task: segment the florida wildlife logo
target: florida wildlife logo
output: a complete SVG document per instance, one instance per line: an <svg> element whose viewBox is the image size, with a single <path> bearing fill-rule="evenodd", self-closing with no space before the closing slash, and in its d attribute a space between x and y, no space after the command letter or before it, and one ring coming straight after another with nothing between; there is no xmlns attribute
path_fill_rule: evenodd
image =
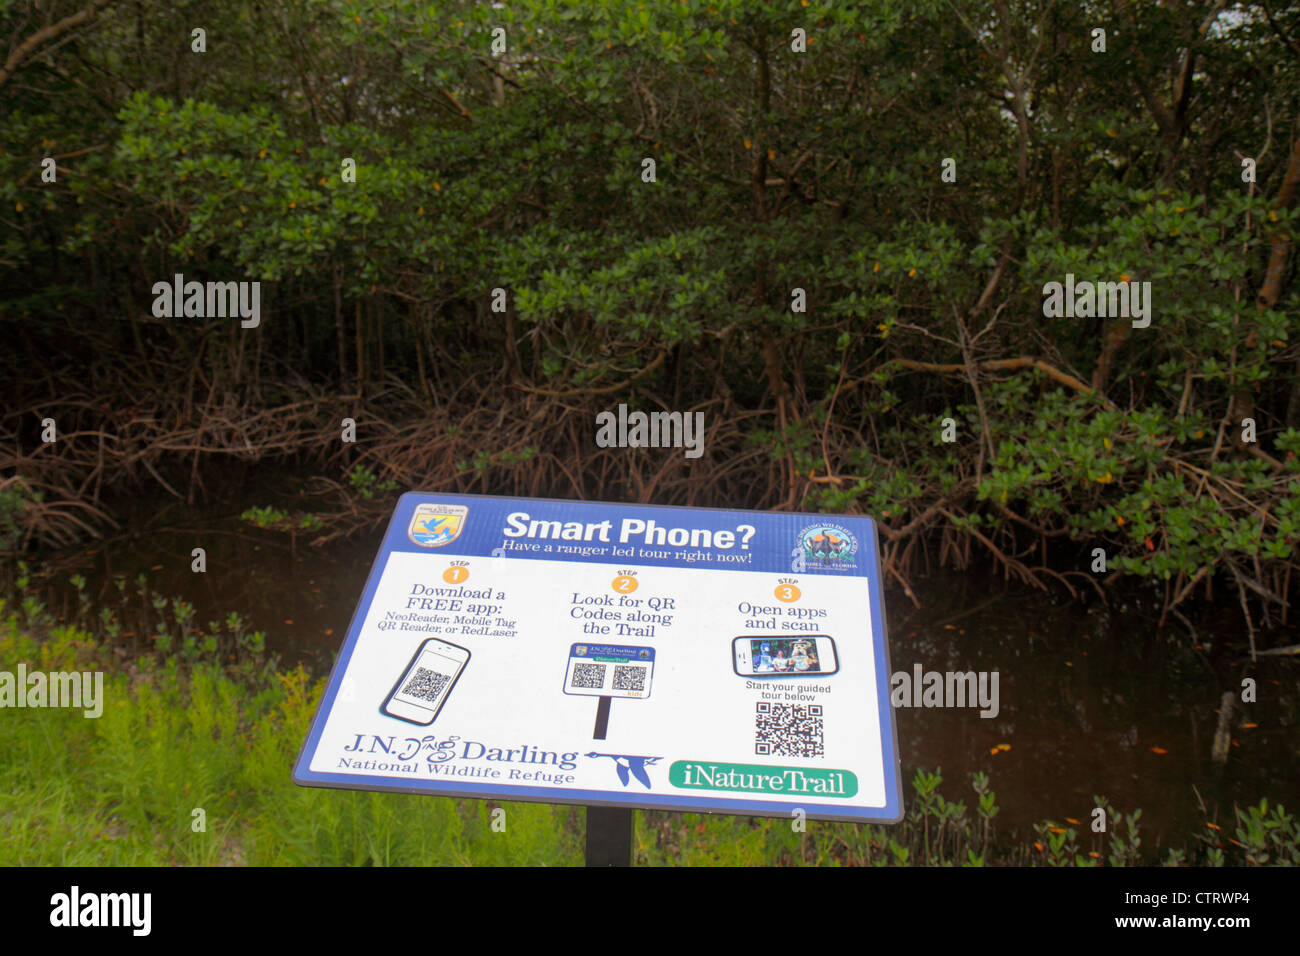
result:
<svg viewBox="0 0 1300 956"><path fill-rule="evenodd" d="M469 509L465 506L434 504L422 504L417 506L408 529L408 537L414 543L422 547L434 548L449 544L459 536L465 524Z"/></svg>
<svg viewBox="0 0 1300 956"><path fill-rule="evenodd" d="M799 537L800 548L807 567L821 569L851 570L857 567L855 557L858 547L857 539L851 532L840 526L832 524L817 524L803 530Z"/></svg>

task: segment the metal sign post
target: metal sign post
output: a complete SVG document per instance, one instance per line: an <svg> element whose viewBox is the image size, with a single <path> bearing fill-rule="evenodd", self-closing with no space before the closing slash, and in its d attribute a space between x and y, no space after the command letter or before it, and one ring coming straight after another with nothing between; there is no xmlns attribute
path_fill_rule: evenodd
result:
<svg viewBox="0 0 1300 956"><path fill-rule="evenodd" d="M632 808L589 806L586 810L586 837L585 861L587 867L631 866L632 862L632 848L634 821Z"/></svg>

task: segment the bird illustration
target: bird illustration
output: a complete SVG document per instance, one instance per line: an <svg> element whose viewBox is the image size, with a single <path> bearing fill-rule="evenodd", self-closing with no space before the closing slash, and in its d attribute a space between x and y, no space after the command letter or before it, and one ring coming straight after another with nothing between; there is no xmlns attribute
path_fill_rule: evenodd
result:
<svg viewBox="0 0 1300 956"><path fill-rule="evenodd" d="M651 783L645 768L658 762L663 758L657 756L653 757L643 756L609 754L590 752L585 755L592 758L603 757L609 757L614 760L617 774L622 785L626 787L629 782L629 774L634 777L648 789L651 789Z"/></svg>
<svg viewBox="0 0 1300 956"><path fill-rule="evenodd" d="M843 547L843 541L836 536L828 532L822 532L812 537L810 550L815 554L833 555L839 553Z"/></svg>

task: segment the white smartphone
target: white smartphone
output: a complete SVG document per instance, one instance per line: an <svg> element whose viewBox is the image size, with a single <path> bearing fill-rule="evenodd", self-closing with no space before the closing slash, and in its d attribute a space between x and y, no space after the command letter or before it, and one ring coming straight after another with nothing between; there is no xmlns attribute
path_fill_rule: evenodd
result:
<svg viewBox="0 0 1300 956"><path fill-rule="evenodd" d="M771 678L815 676L822 677L837 673L839 666L834 639L825 635L792 635L770 636L747 635L733 639L733 669L737 675L747 677Z"/></svg>
<svg viewBox="0 0 1300 956"><path fill-rule="evenodd" d="M380 708L382 714L420 725L429 725L435 720L470 657L469 649L435 638L428 638L420 645L409 664Z"/></svg>

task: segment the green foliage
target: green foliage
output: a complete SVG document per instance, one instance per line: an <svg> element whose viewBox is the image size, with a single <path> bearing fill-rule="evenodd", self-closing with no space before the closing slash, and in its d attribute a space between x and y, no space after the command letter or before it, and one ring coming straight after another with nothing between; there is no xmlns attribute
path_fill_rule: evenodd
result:
<svg viewBox="0 0 1300 956"><path fill-rule="evenodd" d="M24 540L29 523L29 509L41 501L40 493L32 490L24 483L19 481L0 483L0 552L17 551Z"/></svg>
<svg viewBox="0 0 1300 956"><path fill-rule="evenodd" d="M456 468L458 472L471 474L476 477L481 477L490 469L498 467L512 467L526 462L534 458L539 451L536 447L529 446L516 450L508 448L496 453L481 451L475 454L473 460L461 460L456 462Z"/></svg>
<svg viewBox="0 0 1300 956"><path fill-rule="evenodd" d="M300 788L290 781L289 771L324 686L304 672L230 668L210 658L160 653L137 659L129 670L86 633L72 627L56 627L39 642L15 612L0 622L0 658L43 670L105 670L103 714L88 720L81 711L52 708L25 711L24 719L0 721L0 863L7 865L552 865L580 863L580 847L562 811L547 806L506 804L506 831L493 832L483 804L452 799ZM195 809L203 809L205 830L196 829ZM238 633L243 624L233 612L228 623Z"/></svg>
<svg viewBox="0 0 1300 956"><path fill-rule="evenodd" d="M324 527L321 519L314 514L304 513L295 516L271 506L263 507L254 506L247 509L240 515L241 520L248 522L259 528L286 531L316 531ZM370 483L365 485L365 490L360 490L363 497L369 498L373 496L373 475Z"/></svg>
<svg viewBox="0 0 1300 956"><path fill-rule="evenodd" d="M363 465L357 463L347 475L351 487L364 499L371 499L377 494L388 494L396 490L398 486L396 482L392 480L381 481L370 469Z"/></svg>
<svg viewBox="0 0 1300 956"><path fill-rule="evenodd" d="M89 38L70 37L26 64L0 118L0 259L7 270L0 322L15 345L0 361L12 408L40 408L92 381L109 408L139 401L152 422L175 394L180 417L295 400L313 381L332 394L363 396L382 380L374 411L390 414L392 394L410 395L440 435L465 428L442 478L467 484L547 473L581 496L606 497L622 489L604 466L564 475L594 410L613 398L647 407L709 409L712 443L694 478L729 473L756 505L871 513L892 526L989 549L1013 535L1065 544L1053 560L1079 574L1078 554L1102 545L1115 571L1177 585L1204 570L1251 571L1262 594L1295 569L1300 520L1296 291L1286 270L1273 282L1269 261L1293 236L1300 212L1280 199L1300 97L1300 64L1285 38L1300 35L1300 10L1212 3L1102 5L1115 27L1105 57L1088 49L1096 9L1052 3L713 0L481 3L384 0L255 5L145 1L102 11ZM261 279L278 315L246 350L219 321L150 321L148 289L173 274ZM0 546L48 536L54 497L138 477L84 453L26 491L0 490ZM1043 284L1064 278L1152 283L1152 323L1043 317ZM384 497L430 443L418 420L389 423L415 447L366 458L346 474L350 505ZM72 397L65 414L136 463L131 414L116 433L100 407ZM623 474L627 487L708 505L687 483ZM172 55L194 19L203 21L221 54ZM316 530L310 519L259 511L249 521L288 530ZM1195 65L1185 102L1170 103L1168 88L1188 56ZM17 37L33 29L17 8L0 10L0 28ZM44 185L33 172L44 155L58 156L60 181ZM234 440L227 451L272 457L279 445ZM158 438L158 456L181 468L184 444ZM1247 410L1259 428L1255 447L1235 447ZM1256 183L1243 183L1241 157L1259 158ZM507 291L505 313L484 307L494 289ZM958 440L943 442L937 422L954 418ZM807 31L808 53L791 49L794 29ZM944 159L956 160L957 182L939 178ZM507 50L491 49L495 26L505 27ZM805 291L807 311L792 310L792 290ZM200 446L226 430L196 427ZM344 158L356 161L355 183L341 177ZM105 323L101 303L123 301L121 309Z"/></svg>
<svg viewBox="0 0 1300 956"><path fill-rule="evenodd" d="M998 833L992 822L1000 813L986 774L971 774L971 785L977 801L973 818L963 801L951 802L943 796L941 772L917 769L905 819L895 826L835 824L809 821L801 833L789 821L653 812L638 814L637 862L667 865L963 866L1014 865L1081 867L1136 865L1143 862L1139 832L1140 809L1128 815L1116 814L1103 797L1094 797L1095 805L1104 807L1110 820L1106 834L1081 833L1075 826L1047 820L1032 825L1033 837L1023 842L1013 834ZM1294 821L1277 807L1270 813L1266 803L1238 812L1240 853L1233 851L1233 861L1275 865L1294 863L1300 840ZM1166 865L1221 864L1227 856L1215 840L1197 834L1190 848L1170 848L1164 861Z"/></svg>
<svg viewBox="0 0 1300 956"><path fill-rule="evenodd" d="M1236 842L1243 849L1246 865L1300 866L1300 823L1280 805L1270 808L1267 799L1262 799L1258 805L1235 809L1237 824L1235 832Z"/></svg>

